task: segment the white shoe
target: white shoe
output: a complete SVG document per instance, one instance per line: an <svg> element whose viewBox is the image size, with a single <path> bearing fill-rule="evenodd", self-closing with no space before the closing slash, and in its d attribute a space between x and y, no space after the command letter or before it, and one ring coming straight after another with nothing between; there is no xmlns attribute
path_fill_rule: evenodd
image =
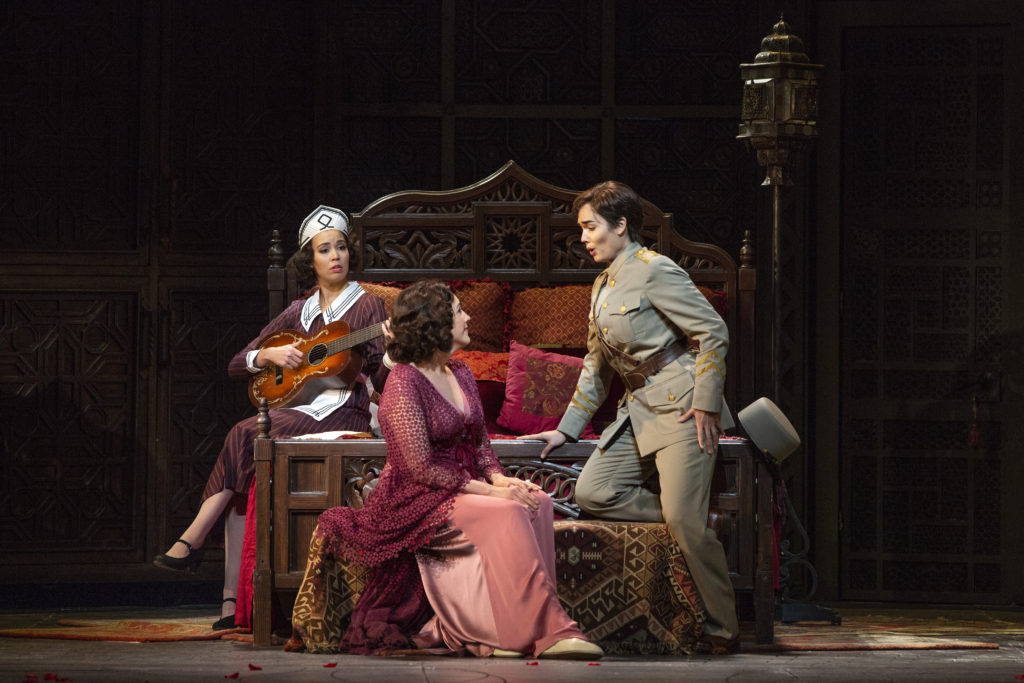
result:
<svg viewBox="0 0 1024 683"><path fill-rule="evenodd" d="M597 645L585 639L572 637L564 639L559 641L541 653L538 657L545 658L578 659L596 660L603 657L603 650Z"/></svg>
<svg viewBox="0 0 1024 683"><path fill-rule="evenodd" d="M498 648L494 648L492 655L493 657L504 658L522 658L526 655L524 653L517 651Z"/></svg>

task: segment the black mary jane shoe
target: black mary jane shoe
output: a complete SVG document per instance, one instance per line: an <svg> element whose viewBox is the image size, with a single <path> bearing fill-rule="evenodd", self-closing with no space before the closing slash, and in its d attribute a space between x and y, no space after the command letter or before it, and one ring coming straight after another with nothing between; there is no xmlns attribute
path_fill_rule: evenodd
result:
<svg viewBox="0 0 1024 683"><path fill-rule="evenodd" d="M178 539L175 543L182 543L190 550L187 556L179 558L171 557L162 553L156 556L153 561L154 565L172 570L187 571L195 575L202 560L204 548L194 549L191 544L182 539Z"/></svg>
<svg viewBox="0 0 1024 683"><path fill-rule="evenodd" d="M235 614L231 614L220 618L212 625L212 629L216 631L231 629L235 628ZM237 604L236 598L226 598L221 602L233 602Z"/></svg>

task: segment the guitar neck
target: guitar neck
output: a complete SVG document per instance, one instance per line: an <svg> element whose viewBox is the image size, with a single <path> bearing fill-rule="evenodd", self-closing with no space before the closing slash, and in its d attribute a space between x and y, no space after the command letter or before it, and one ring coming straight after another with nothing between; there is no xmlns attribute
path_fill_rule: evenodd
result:
<svg viewBox="0 0 1024 683"><path fill-rule="evenodd" d="M327 343L328 356L339 353L383 335L383 323L376 323L372 325L353 332L343 337L331 341Z"/></svg>

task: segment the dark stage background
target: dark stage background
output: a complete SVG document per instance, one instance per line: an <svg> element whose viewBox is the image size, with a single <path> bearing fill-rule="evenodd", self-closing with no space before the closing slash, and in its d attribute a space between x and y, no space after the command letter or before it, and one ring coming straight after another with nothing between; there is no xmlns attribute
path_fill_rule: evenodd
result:
<svg viewBox="0 0 1024 683"><path fill-rule="evenodd" d="M225 364L265 323L264 271L269 232L279 228L290 246L301 219L320 202L355 211L393 190L444 189L473 183L511 159L543 180L578 190L609 177L626 181L675 219L675 229L692 240L714 242L737 256L745 229L755 232L759 254L769 254L770 211L753 156L736 139L741 88L738 64L751 61L782 10L814 61L824 62L820 150L784 195L782 335L786 352L774 370L764 362L758 376L803 433L806 446L785 464L787 484L812 538L811 556L821 573L818 598L1007 603L1024 597L1024 515L1011 499L1024 482L1021 428L1021 278L1010 266L1020 254L1021 182L1008 172L1020 152L1020 22L1012 2L695 2L418 0L255 2L14 0L0 8L0 236L0 607L217 600L220 566L208 561L196 582L168 575L149 563L189 521L229 425L253 412L240 385L227 382ZM967 444L975 395L983 439L976 449Z"/></svg>

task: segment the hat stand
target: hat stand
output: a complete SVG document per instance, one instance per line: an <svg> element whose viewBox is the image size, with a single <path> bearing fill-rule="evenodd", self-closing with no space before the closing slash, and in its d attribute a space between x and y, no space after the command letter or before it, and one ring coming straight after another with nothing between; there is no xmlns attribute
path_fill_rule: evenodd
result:
<svg viewBox="0 0 1024 683"><path fill-rule="evenodd" d="M763 184L772 190L772 307L770 349L772 380L776 399L779 392L777 372L780 366L781 342L780 256L781 194L783 186L792 184L789 175L790 168L806 154L817 135L817 92L816 77L823 67L809 62L801 41L781 17L771 33L762 40L761 49L751 64L740 64L741 76L744 82L741 121L738 138L746 141L748 147L755 151L760 165L767 169ZM810 539L787 493L776 459L765 451L765 457L776 483L776 512L781 504L800 538L800 550L795 551L788 539L779 541L780 565L779 590L776 596L776 618L785 623L800 621L828 621L834 624L840 623L840 617L833 611L810 602L817 588L817 572L807 556L810 549ZM791 570L801 567L807 575L809 583L801 598L794 598L790 584Z"/></svg>

